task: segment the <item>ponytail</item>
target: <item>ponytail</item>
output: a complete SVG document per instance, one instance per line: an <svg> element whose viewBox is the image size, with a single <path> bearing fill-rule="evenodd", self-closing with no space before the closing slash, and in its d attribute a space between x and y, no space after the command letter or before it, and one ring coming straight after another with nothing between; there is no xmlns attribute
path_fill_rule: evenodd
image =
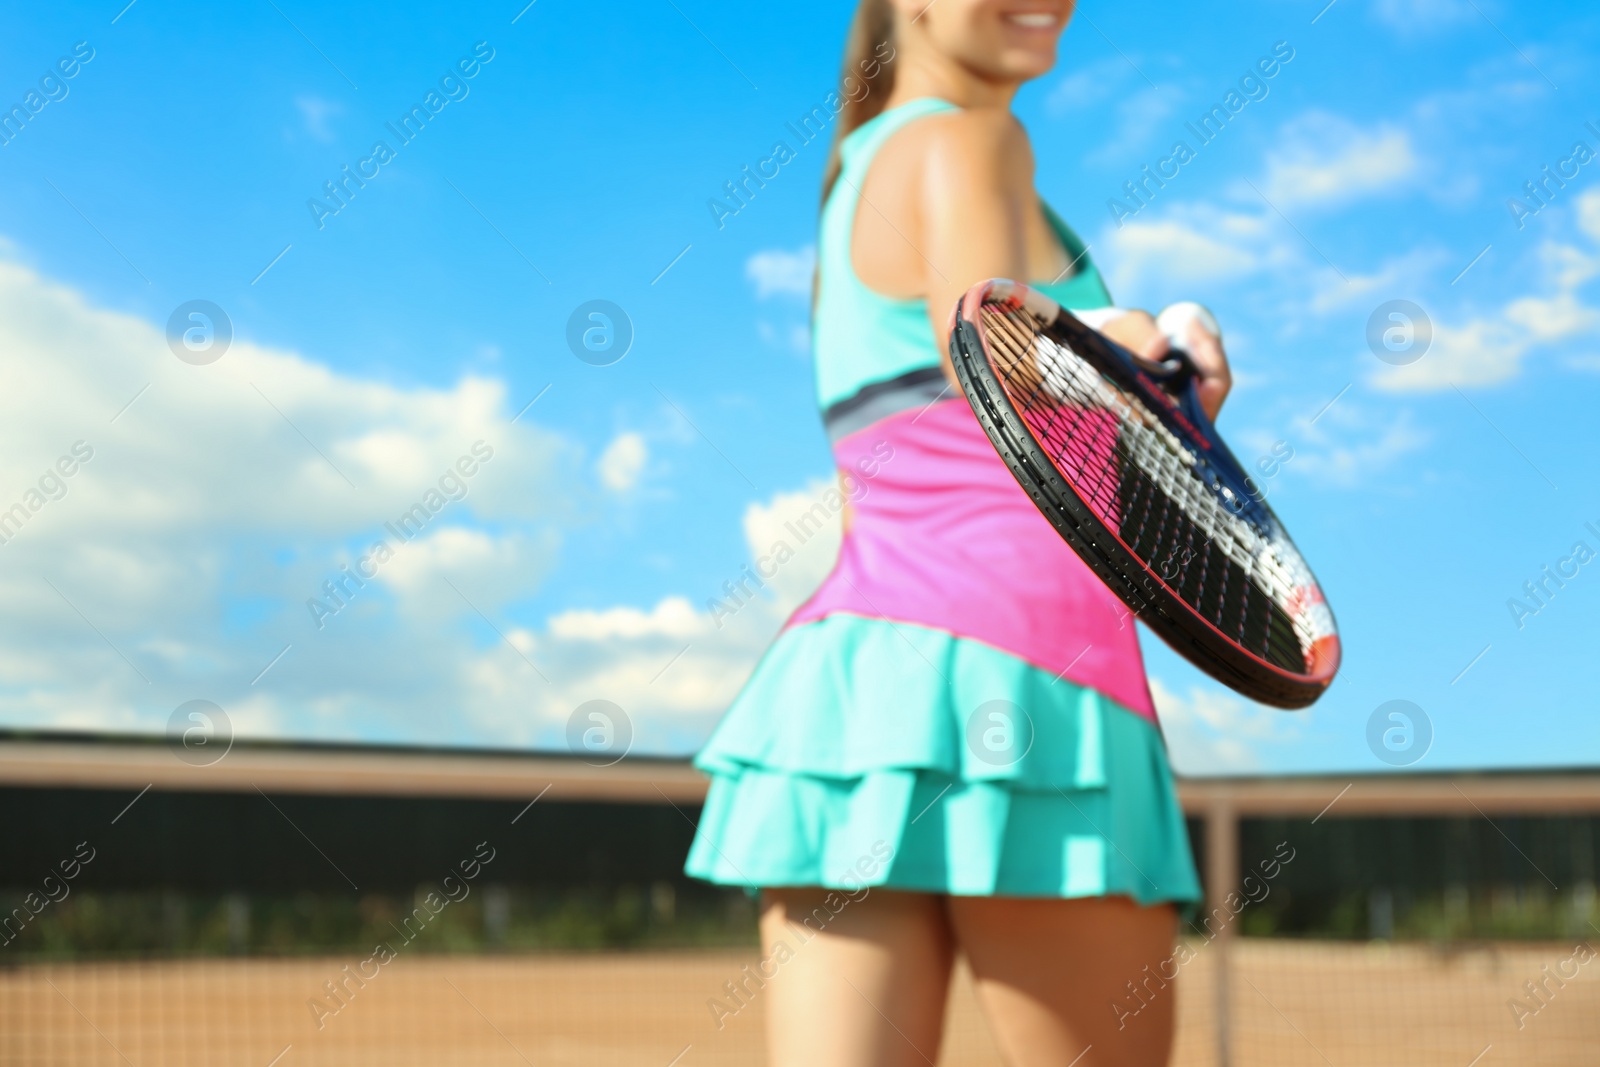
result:
<svg viewBox="0 0 1600 1067"><path fill-rule="evenodd" d="M851 132L880 114L894 86L893 49L894 10L889 0L859 0L847 37L841 74L842 81L861 78L869 68L877 67L876 82L858 99L844 98L823 176L822 199L824 205L836 182L842 166L841 143ZM889 45L889 59L885 61L878 50Z"/></svg>

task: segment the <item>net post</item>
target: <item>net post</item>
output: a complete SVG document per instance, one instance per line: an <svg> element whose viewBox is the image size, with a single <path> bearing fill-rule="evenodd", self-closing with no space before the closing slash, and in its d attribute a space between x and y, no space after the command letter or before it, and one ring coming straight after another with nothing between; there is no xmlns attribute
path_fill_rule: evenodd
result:
<svg viewBox="0 0 1600 1067"><path fill-rule="evenodd" d="M1205 881L1207 918L1219 917L1211 949L1213 957L1215 1034L1216 1067L1232 1067L1231 1020L1231 945L1235 933L1227 898L1238 889L1239 865L1238 817L1231 800L1224 795L1211 801L1206 813L1206 876Z"/></svg>

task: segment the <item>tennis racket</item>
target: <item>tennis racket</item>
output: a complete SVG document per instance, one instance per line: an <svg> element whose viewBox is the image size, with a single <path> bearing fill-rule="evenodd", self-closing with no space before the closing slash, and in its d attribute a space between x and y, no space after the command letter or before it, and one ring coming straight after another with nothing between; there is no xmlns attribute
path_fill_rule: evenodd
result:
<svg viewBox="0 0 1600 1067"><path fill-rule="evenodd" d="M1340 663L1340 644L1334 619L1309 566L1198 404L1195 366L1181 350L1159 363L1142 359L1096 332L1046 296L1010 280L990 280L971 289L952 312L951 350L955 373L982 427L1016 478L1065 540L1123 602L1172 648L1213 677L1257 702L1290 709L1310 705L1328 688Z"/></svg>

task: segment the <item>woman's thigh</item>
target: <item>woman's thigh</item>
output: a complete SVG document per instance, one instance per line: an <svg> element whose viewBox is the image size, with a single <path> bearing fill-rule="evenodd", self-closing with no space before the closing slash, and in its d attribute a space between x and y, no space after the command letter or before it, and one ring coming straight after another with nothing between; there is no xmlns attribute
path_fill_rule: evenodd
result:
<svg viewBox="0 0 1600 1067"><path fill-rule="evenodd" d="M766 970L775 971L760 994L765 1003L770 1067L929 1067L937 1061L952 959L952 942L942 897L874 888L854 901L840 892L817 889L772 889L763 892L760 926Z"/></svg>
<svg viewBox="0 0 1600 1067"><path fill-rule="evenodd" d="M1175 948L1176 914L1172 906L1141 907L1125 897L1062 899L949 897L947 907L956 944L972 968L978 996L1008 1066L1025 1067L1158 1067L1168 1061L1174 1022L1174 989L1158 975ZM1129 983L1140 989L1145 1006L1133 1017L1123 1005L1139 1006L1129 990Z"/></svg>

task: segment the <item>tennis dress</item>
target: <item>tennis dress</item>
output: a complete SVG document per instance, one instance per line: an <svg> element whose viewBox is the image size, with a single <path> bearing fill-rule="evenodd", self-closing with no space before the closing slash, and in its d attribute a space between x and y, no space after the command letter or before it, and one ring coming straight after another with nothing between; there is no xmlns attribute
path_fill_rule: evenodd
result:
<svg viewBox="0 0 1600 1067"><path fill-rule="evenodd" d="M876 152L896 130L955 104L922 98L886 112L853 131L842 144L842 173L822 212L814 348L818 400L853 512L835 566L815 594L792 615L694 762L712 781L685 870L712 883L746 886L888 887L950 894L1070 897L1122 894L1144 902L1199 900L1198 883L1131 616L1038 512L990 445L966 401L943 377L924 301L890 299L865 287L850 265L850 238L862 182ZM1047 207L1046 216L1077 265L1070 279L1037 287L1067 307L1108 307L1107 290L1080 240Z"/></svg>

